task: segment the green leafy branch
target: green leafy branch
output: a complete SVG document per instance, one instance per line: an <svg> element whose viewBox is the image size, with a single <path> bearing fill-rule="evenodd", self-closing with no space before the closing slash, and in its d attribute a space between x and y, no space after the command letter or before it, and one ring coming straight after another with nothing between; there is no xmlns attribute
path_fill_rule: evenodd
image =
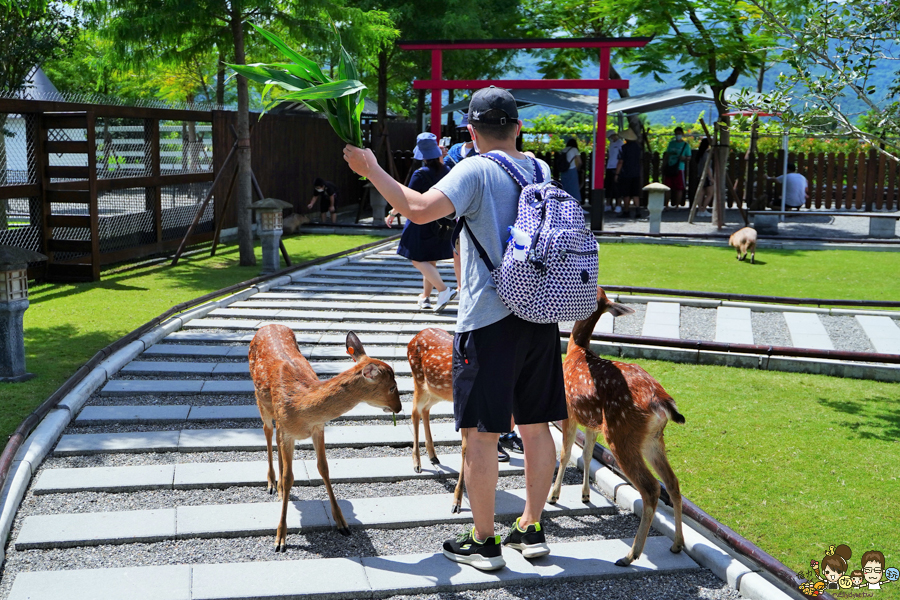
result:
<svg viewBox="0 0 900 600"><path fill-rule="evenodd" d="M283 56L291 62L281 63L240 65L228 64L234 71L250 80L264 85L262 97L266 103L265 110L276 104L286 101L300 101L314 112L323 114L341 139L348 144L363 148L361 118L367 87L361 82L355 65L338 38L340 49L340 59L337 71L337 78L333 79L324 73L317 64L291 48L278 36L251 23L255 30L280 51ZM287 91L275 99L266 100L274 86Z"/></svg>

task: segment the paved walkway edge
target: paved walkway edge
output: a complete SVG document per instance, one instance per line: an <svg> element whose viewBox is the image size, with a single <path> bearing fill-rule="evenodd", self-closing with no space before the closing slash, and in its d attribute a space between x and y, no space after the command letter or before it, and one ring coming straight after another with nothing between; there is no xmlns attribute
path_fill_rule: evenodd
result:
<svg viewBox="0 0 900 600"><path fill-rule="evenodd" d="M682 524L686 552L695 562L708 569L734 589L738 590L743 597L753 600L792 600L798 596L788 592L787 587L749 560L738 556L712 539L690 518L684 516ZM593 458L589 466L592 481L601 491L610 496L619 507L639 516L643 507L639 492L626 481ZM672 508L660 501L651 527L674 541L674 518ZM583 471L584 463L580 452L573 450L571 462ZM558 452L562 444L562 434L556 427L550 427Z"/></svg>
<svg viewBox="0 0 900 600"><path fill-rule="evenodd" d="M900 382L900 365L885 365L862 363L851 363L835 360L722 352L632 344L622 344L599 341L591 341L591 350L599 355L633 359L647 359L683 363L735 367L751 369L825 375L829 376L890 382ZM566 337L561 342L561 348L564 353L568 342Z"/></svg>
<svg viewBox="0 0 900 600"><path fill-rule="evenodd" d="M382 250L393 241L385 243L335 260L294 271L289 274L260 283L216 301L210 302L168 319L137 340L120 349L98 365L58 403L58 407L50 411L32 432L17 453L4 486L0 493L0 566L5 560L5 550L14 519L34 472L56 443L63 431L91 395L122 367L141 353L170 333L179 329L188 321L202 317L217 308L221 308L260 292L266 292L272 288L292 283L296 280L323 269L357 260Z"/></svg>

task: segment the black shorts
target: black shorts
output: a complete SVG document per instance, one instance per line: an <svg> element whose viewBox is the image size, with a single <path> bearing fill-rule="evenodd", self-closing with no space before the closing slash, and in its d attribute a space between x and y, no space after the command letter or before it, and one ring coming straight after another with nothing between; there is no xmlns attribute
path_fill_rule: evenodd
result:
<svg viewBox="0 0 900 600"><path fill-rule="evenodd" d="M510 420L513 415L516 423L524 425L567 419L567 413L558 324L535 324L510 315L500 321L473 331L454 334L453 347L453 392L456 429L476 427L481 432L502 433L510 431Z"/></svg>

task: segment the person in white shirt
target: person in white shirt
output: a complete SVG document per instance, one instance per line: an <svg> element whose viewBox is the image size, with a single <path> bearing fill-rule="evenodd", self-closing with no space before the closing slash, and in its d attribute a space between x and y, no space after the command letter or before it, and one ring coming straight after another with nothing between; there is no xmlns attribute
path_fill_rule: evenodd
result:
<svg viewBox="0 0 900 600"><path fill-rule="evenodd" d="M607 204L604 210L608 212L613 209L619 196L616 181L616 174L621 152L624 143L619 137L616 131L612 130L607 130L606 135L609 142L607 149L607 157L604 186L606 191L606 196ZM618 205L618 212L621 212L621 207Z"/></svg>
<svg viewBox="0 0 900 600"><path fill-rule="evenodd" d="M798 209L804 206L809 198L809 186L806 177L796 172L796 165L793 163L788 163L788 174L776 177L768 177L768 179L773 179L780 184L784 181L785 210Z"/></svg>

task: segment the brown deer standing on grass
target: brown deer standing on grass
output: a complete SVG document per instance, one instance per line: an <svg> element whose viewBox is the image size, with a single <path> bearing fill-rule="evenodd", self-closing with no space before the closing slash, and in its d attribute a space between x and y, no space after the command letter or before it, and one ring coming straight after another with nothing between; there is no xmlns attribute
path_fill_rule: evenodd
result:
<svg viewBox="0 0 900 600"><path fill-rule="evenodd" d="M318 471L323 480L331 503L332 515L340 533L349 536L349 528L332 490L325 452L324 424L344 414L361 402L395 413L402 409L393 369L387 363L367 357L359 338L352 332L348 333L346 341L347 352L357 361L354 366L329 380L321 381L299 350L293 330L283 325L271 324L261 327L250 344L249 365L266 440L268 464L267 483L269 494L277 493L282 502L281 518L276 532L275 551L286 551L287 524L286 519L290 491L294 481L292 467L295 440L311 437L316 453ZM276 480L272 457L273 420L275 427L280 477Z"/></svg>
<svg viewBox="0 0 900 600"><path fill-rule="evenodd" d="M426 451L433 465L441 464L435 453L430 426L430 409L440 401L453 401L452 368L453 336L444 330L433 328L428 328L415 335L407 345L407 355L414 381L414 393L412 419L414 441L413 448L413 462L415 473L421 473L421 463L419 445L419 419L423 419L426 444ZM464 467L466 444L466 436L463 431L460 475L455 489L452 512L457 513L461 511L462 494L464 482Z"/></svg>
<svg viewBox="0 0 900 600"><path fill-rule="evenodd" d="M624 305L610 302L603 290L598 287L598 307L588 319L574 323L567 348L564 371L569 418L563 422L563 443L557 476L548 501L551 505L558 500L565 469L569 461L578 424L585 428L585 442L583 447L584 471L582 502L589 502L590 462L598 432L602 431L612 453L626 477L639 492L643 501L641 521L631 549L626 556L616 561L618 566L627 566L641 555L660 495L660 485L645 463L646 458L665 484L674 507L675 527L675 541L670 551L679 553L685 545L682 530L682 502L678 480L671 468L666 456L663 434L669 420L682 424L686 421L678 411L673 398L641 366L602 359L590 350L590 337L599 318L605 311L616 317L635 312Z"/></svg>

